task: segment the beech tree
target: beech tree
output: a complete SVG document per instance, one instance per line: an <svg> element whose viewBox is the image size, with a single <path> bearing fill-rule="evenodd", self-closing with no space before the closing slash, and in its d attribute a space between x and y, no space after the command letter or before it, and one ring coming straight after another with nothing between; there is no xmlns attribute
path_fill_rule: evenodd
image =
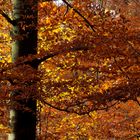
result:
<svg viewBox="0 0 140 140"><path fill-rule="evenodd" d="M11 35L13 39L12 50L12 62L15 64L19 57L24 56L24 57L29 55L30 54L36 54L37 50L37 8L38 4L37 0L32 1L30 0L13 0L12 3L13 8L13 12L12 19L10 19L2 10L1 13L12 26ZM17 100L18 104L25 106L23 107L27 107L32 111L24 111L20 109L16 109L14 108L15 104L13 102L12 104L10 113L11 125L13 130L8 139L11 140L26 140L24 139L31 140L35 140L36 134L36 100L29 97L28 101L24 99ZM22 94L20 90L15 90L13 91L12 92L12 98L15 98L21 94ZM37 69L37 65L34 63L30 64L30 65L33 69Z"/></svg>
<svg viewBox="0 0 140 140"><path fill-rule="evenodd" d="M1 83L4 83L2 87L4 95L2 98L12 109L10 113L13 130L12 134L9 136L9 140L35 140L36 134L37 106L40 102L52 108L69 113L75 113L81 115L88 114L93 111L100 110L106 110L119 102L125 102L129 100L133 100L139 104L139 93L140 89L139 72L140 67L139 66L139 27L137 27L137 22L131 22L137 20L127 19L127 16L120 13L111 13L110 10L105 8L106 1L102 2L82 0L69 1L63 0L63 4L59 7L52 1L48 1L18 0L14 0L12 5L13 9L13 14L12 19L1 10L1 15L11 24L12 28L11 35L13 43L12 46L12 60L13 64L1 63ZM37 30L38 32L38 40L37 37ZM8 100L12 101L7 103ZM11 96L9 98L9 92Z"/></svg>
<svg viewBox="0 0 140 140"><path fill-rule="evenodd" d="M37 0L36 1L26 0L14 0L12 4L13 4L13 20L9 20L13 27L11 32L14 39L14 43L12 45L12 62L15 63L19 57L23 56L27 56L30 54L36 54L37 44ZM24 110L15 109L10 111L11 121L13 131L11 135L10 133L9 140L20 140L18 139L24 140L26 139L31 140L35 140L36 134L36 100L33 99L29 97L28 102L24 99L19 99L18 103L23 105L28 108L32 110L31 112L23 111ZM14 98L20 94L20 90L16 90L12 92ZM29 65L35 69L38 67L35 63L31 63L33 64Z"/></svg>

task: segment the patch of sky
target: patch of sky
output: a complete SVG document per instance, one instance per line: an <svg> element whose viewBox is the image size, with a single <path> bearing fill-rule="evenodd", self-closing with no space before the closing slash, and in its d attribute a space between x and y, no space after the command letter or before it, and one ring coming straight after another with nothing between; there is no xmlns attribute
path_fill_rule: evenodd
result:
<svg viewBox="0 0 140 140"><path fill-rule="evenodd" d="M54 3L58 6L60 6L64 4L63 0L54 0Z"/></svg>

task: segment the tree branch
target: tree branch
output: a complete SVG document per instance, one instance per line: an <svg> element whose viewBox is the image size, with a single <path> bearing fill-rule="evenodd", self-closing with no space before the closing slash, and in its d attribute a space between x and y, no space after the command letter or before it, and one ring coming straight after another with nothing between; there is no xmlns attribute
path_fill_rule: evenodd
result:
<svg viewBox="0 0 140 140"><path fill-rule="evenodd" d="M6 71L15 67L16 67L26 64L24 65L29 65L38 67L38 65L50 58L54 57L61 54L70 52L81 51L79 50L85 51L90 49L94 49L90 47L78 47L80 46L73 48L63 49L60 51L44 55L42 58L38 58L34 56L36 55L32 55L35 57L32 59L31 58L29 55L30 60L29 61L27 55L26 58L23 58L26 60L22 61L22 57L18 62L14 63L11 67L10 65L10 68L8 67L0 70L0 73L2 73Z"/></svg>
<svg viewBox="0 0 140 140"><path fill-rule="evenodd" d="M66 49L63 49L60 51L45 55L45 56L41 58L37 58L31 61L27 61L23 63L26 64L30 64L31 65L35 63L37 66L41 63L45 61L50 58L51 58L60 54L71 52L80 51L80 50L85 51L91 49L91 47L80 47L82 46L78 47Z"/></svg>
<svg viewBox="0 0 140 140"><path fill-rule="evenodd" d="M80 12L69 3L65 0L61 0L69 7L72 8L74 12L75 12L83 19L93 32L96 32L93 25L88 21L88 19L83 16Z"/></svg>
<svg viewBox="0 0 140 140"><path fill-rule="evenodd" d="M47 105L52 108L56 109L56 110L65 112L70 113L71 113L68 109L68 108L63 109L59 107L57 107L43 100L41 100L42 103Z"/></svg>
<svg viewBox="0 0 140 140"><path fill-rule="evenodd" d="M68 7L72 9L74 9L72 10L76 13L83 19L93 32L96 32L93 25L90 23L88 19L83 16L80 12L69 3L68 4L67 0L62 0L67 6L67 10L65 14L64 14L65 16L68 10ZM42 0L39 2L46 2L51 1L53 0Z"/></svg>
<svg viewBox="0 0 140 140"><path fill-rule="evenodd" d="M12 20L6 13L1 10L0 9L0 13L7 21L8 22L12 25L15 26L16 24L15 20Z"/></svg>
<svg viewBox="0 0 140 140"><path fill-rule="evenodd" d="M71 111L70 107L71 108L78 105L83 104L82 102L74 105L63 108L56 106L42 99L40 101L44 104L48 105L48 106L57 110L60 111L68 113L74 113L80 115L89 115L90 112L95 111L103 110L106 111L110 108L114 106L119 102L117 101L111 105L110 106L102 107L98 107L100 108L96 107L91 109L92 110L83 111L79 110L81 111L77 110L77 111L72 109Z"/></svg>

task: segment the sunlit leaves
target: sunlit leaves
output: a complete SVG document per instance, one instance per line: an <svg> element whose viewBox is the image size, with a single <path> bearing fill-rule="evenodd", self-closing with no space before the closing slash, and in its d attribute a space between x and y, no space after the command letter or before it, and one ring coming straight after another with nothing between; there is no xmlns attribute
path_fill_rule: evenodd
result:
<svg viewBox="0 0 140 140"><path fill-rule="evenodd" d="M10 26L8 22L4 19L5 18L0 15L0 20L1 18L0 23L1 28L0 26L1 29L0 34L0 41L1 39L0 44L0 62L4 63L9 62L11 62L11 56L10 52L11 50L10 43L11 39L9 33Z"/></svg>
<svg viewBox="0 0 140 140"><path fill-rule="evenodd" d="M87 114L93 110L104 109L114 104L114 100L118 100L125 101L129 99L134 99L139 93L139 81L135 79L139 79L139 64L138 46L139 42L137 37L137 33L133 31L127 19L119 13L117 15L111 16L110 9L107 11L100 11L97 7L93 7L92 1L75 1L71 2L90 22L97 32L93 33L80 16L72 9L68 9L63 5L58 7L52 3L47 2L41 5L40 17L39 28L39 44L40 50L43 49L51 53L64 49L79 46L89 47L91 49L74 52L68 52L60 54L49 59L40 66L40 69L43 73L41 82L42 88L39 92L44 100L56 106L67 110L71 112L75 112L81 114ZM115 123L105 115L97 117L93 112L89 114L93 119L97 119L93 124L89 120L83 119L85 125L81 123L77 124L80 119L73 116L72 119L67 116L63 118L61 123L60 115L58 115L56 120L58 121L56 128L53 128L54 122L50 123L48 129L48 136L52 135L54 130L57 133L52 136L55 136L66 139L70 138L73 139L93 139L91 138L106 139L116 137L120 134L116 129L111 130ZM122 114L117 116L117 121L122 119L124 114ZM56 115L56 111L52 112L52 118ZM60 136L62 130L64 134L65 135ZM76 133L72 131L76 129ZM95 8L98 10L94 12ZM64 133L68 131L69 129L69 133ZM120 128L119 125L116 127ZM64 127L61 125L64 124ZM96 133L92 133L96 131Z"/></svg>
<svg viewBox="0 0 140 140"><path fill-rule="evenodd" d="M63 139L99 139L107 139L124 135L119 131L121 125L126 129L138 128L139 118L134 125L134 120L125 128L125 123L119 122L127 116L131 119L132 114L115 114L115 121L106 114L101 116L91 111L106 109L120 101L126 102L128 100L133 100L137 101L140 89L140 71L139 60L140 62L139 47L139 23L138 18L131 17L128 21L125 15L126 11L121 12L116 15L111 15L112 4L100 8L100 3L89 0L75 0L70 3L75 7L68 9L66 5L57 6L53 1L40 2L38 7L39 11L38 18L38 55L34 57L40 59L44 56L53 56L41 63L37 71L28 66L25 61L25 57L20 59L18 63L10 67L7 62L10 62L10 38L8 33L10 28L2 16L1 18L0 25L1 29L0 36L2 42L0 42L0 62L1 69L5 67L6 70L1 72L1 90L6 93L8 93L14 90L19 90L24 93L14 100L24 99L28 99L30 95L33 99L37 99L41 102L45 101L58 109L69 112L73 112L81 115L86 114L87 116L83 118L77 115L65 115L57 112L50 108L45 109L45 107L42 108L42 115L44 112L43 128L45 133L47 130L47 137ZM74 8L76 8L88 20L95 30L96 32L92 31L82 17L75 13ZM26 58L31 62L34 60L32 55ZM129 15L135 15L134 12L129 11ZM78 46L82 50L75 50ZM49 116L46 120L45 112ZM116 1L112 1L112 3L119 3ZM129 6L135 5L132 2ZM125 5L121 1L121 5L127 6ZM134 107L131 103L128 105ZM113 110L110 115L113 116ZM121 10L125 8L121 6ZM38 93L34 92L38 89ZM124 122L128 122L127 118ZM127 110L128 108L123 109Z"/></svg>

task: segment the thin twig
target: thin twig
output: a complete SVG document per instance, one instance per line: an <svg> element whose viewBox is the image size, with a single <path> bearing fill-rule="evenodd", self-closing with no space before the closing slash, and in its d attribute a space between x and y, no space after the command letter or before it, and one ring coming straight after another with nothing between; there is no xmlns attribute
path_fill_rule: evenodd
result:
<svg viewBox="0 0 140 140"><path fill-rule="evenodd" d="M136 99L137 104L140 106L140 101L139 103L138 99Z"/></svg>
<svg viewBox="0 0 140 140"><path fill-rule="evenodd" d="M93 26L89 21L88 19L83 16L80 12L69 3L65 0L61 0L69 7L72 8L74 12L76 12L79 16L83 18L83 19L93 32L96 32Z"/></svg>
<svg viewBox="0 0 140 140"><path fill-rule="evenodd" d="M140 51L139 53L134 47L133 43L131 41L127 41L127 42L131 48L132 49L133 49L136 54L140 55Z"/></svg>
<svg viewBox="0 0 140 140"><path fill-rule="evenodd" d="M7 21L8 22L12 25L15 26L16 24L15 20L12 20L6 13L1 10L0 9L0 13Z"/></svg>

